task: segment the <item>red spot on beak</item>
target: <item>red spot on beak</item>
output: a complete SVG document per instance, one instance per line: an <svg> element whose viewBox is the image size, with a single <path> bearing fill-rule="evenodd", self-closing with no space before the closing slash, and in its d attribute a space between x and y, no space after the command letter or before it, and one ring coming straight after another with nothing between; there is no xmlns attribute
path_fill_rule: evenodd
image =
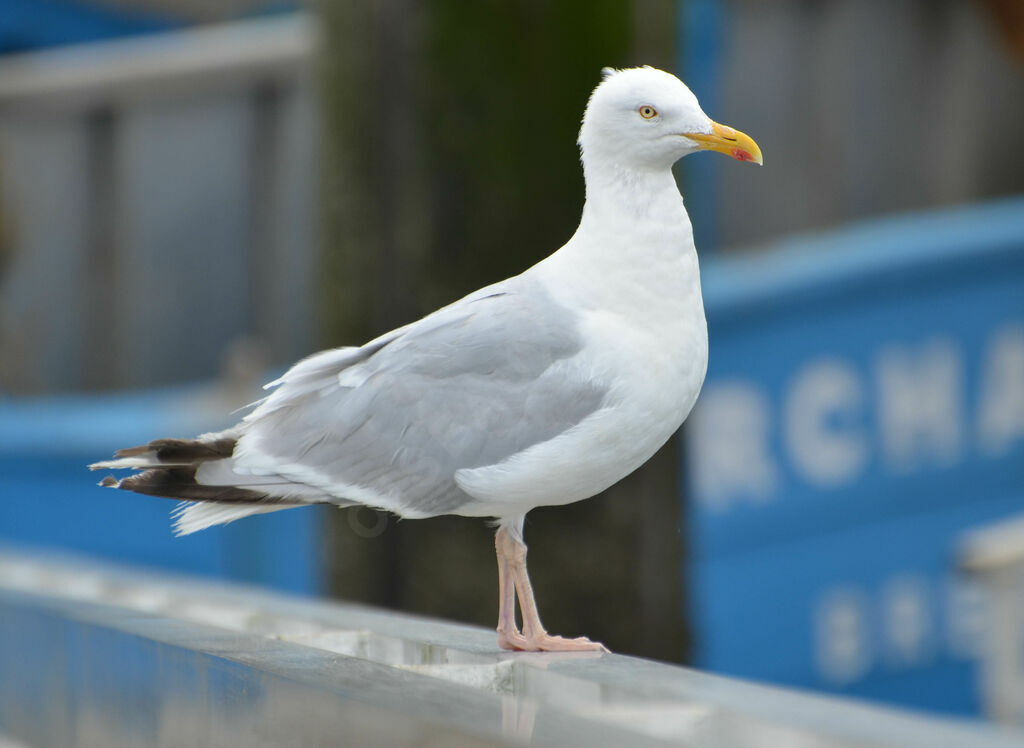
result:
<svg viewBox="0 0 1024 748"><path fill-rule="evenodd" d="M745 150L737 147L731 150L731 156L735 159L741 161L749 162L754 160L752 154Z"/></svg>

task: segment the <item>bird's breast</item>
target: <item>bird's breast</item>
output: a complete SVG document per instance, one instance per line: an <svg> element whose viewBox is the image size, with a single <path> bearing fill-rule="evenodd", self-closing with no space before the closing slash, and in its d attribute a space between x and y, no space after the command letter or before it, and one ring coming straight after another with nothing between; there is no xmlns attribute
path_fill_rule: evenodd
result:
<svg viewBox="0 0 1024 748"><path fill-rule="evenodd" d="M647 461L671 436L689 413L703 382L707 361L707 334L695 261L675 262L676 283L658 286L651 274L595 272L594 263L574 263L551 273L550 265L543 280L548 291L571 312L581 345L578 353L564 364L571 376L586 380L605 393L600 407L575 426L549 441L534 445L499 464L456 473L456 482L479 503L463 508L460 513L500 516L523 514L534 506L569 503L592 496L618 481Z"/></svg>
<svg viewBox="0 0 1024 748"><path fill-rule="evenodd" d="M708 360L708 341L697 256L687 222L680 231L656 227L627 236L622 232L605 232L600 243L587 236L588 241L573 243L549 259L545 267L538 266L543 281L554 297L579 314L581 331L587 342L584 355L590 357L595 370L624 386L623 397L630 399L647 397L656 389L663 412L687 414L702 384Z"/></svg>
<svg viewBox="0 0 1024 748"><path fill-rule="evenodd" d="M708 338L695 251L666 252L661 256L648 252L645 263L613 262L589 288L583 283L574 290L583 297L574 302L585 310L580 317L580 329L585 341L581 363L609 388L606 402L613 411L603 425L618 430L617 451L622 464L633 469L647 459L676 431L690 412L702 386L708 362Z"/></svg>

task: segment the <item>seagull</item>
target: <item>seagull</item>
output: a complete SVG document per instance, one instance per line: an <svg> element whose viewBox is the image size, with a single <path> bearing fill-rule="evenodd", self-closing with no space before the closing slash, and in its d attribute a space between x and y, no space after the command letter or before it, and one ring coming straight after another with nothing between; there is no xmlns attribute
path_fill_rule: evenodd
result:
<svg viewBox="0 0 1024 748"><path fill-rule="evenodd" d="M265 387L271 391L233 428L191 439L161 439L115 452L114 459L89 465L91 469L133 469L139 472L118 480L109 475L99 485L182 500L175 512L175 534L182 535L248 516L313 504L363 505L412 519L452 514L493 520L499 587L498 642L500 648L527 651L608 651L600 642L552 635L543 628L527 570L523 518L534 507L567 504L595 496L644 464L682 424L697 399L708 365L708 339L692 227L670 167L683 156L705 149L761 165L761 151L749 136L710 120L686 85L668 72L646 67L604 71L586 106L578 139L587 195L578 229L563 247L519 275L481 289L418 320L357 347L342 347L310 355ZM516 598L523 616L521 628L516 618Z"/></svg>

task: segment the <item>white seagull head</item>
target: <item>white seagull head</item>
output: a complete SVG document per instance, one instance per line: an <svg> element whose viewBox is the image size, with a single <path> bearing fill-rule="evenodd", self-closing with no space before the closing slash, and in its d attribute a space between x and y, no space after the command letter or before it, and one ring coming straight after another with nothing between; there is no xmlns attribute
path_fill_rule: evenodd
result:
<svg viewBox="0 0 1024 748"><path fill-rule="evenodd" d="M727 154L738 160L762 164L761 151L750 137L732 128L715 123L702 110L695 96L683 82L669 73L649 67L618 70L604 68L604 78L591 95L583 120L578 140L584 163L594 159L632 169L666 169L683 156L699 150L712 150Z"/></svg>

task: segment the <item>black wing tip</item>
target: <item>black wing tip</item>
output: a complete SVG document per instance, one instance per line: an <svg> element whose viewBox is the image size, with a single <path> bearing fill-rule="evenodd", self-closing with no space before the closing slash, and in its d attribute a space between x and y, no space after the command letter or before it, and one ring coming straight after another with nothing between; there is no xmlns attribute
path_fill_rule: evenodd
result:
<svg viewBox="0 0 1024 748"><path fill-rule="evenodd" d="M116 450L113 458L118 459L146 456L160 462L189 464L232 457L237 441L235 437L223 437L213 440L164 438L153 440L145 444Z"/></svg>
<svg viewBox="0 0 1024 748"><path fill-rule="evenodd" d="M148 444L146 445L141 445L117 450L113 453L115 458L124 458L136 456L143 454L152 450Z"/></svg>
<svg viewBox="0 0 1024 748"><path fill-rule="evenodd" d="M185 467L155 468L124 478L117 483L117 487L137 493L160 497L199 502L235 503L285 503L285 499L242 487L226 485L209 485L197 483L195 479L196 466Z"/></svg>

